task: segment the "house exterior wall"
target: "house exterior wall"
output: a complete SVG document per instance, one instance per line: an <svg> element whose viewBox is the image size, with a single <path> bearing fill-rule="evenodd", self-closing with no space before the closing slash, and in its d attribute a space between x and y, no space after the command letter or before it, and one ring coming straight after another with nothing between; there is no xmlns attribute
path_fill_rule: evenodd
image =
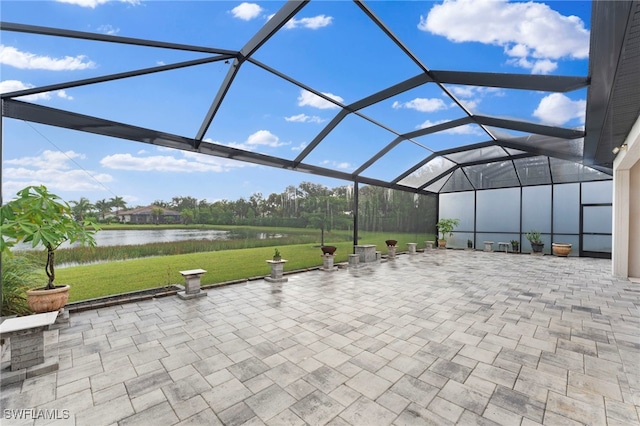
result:
<svg viewBox="0 0 640 426"><path fill-rule="evenodd" d="M614 162L614 199L613 204L614 210L612 226L613 231L612 271L615 276L623 278L640 278L640 116L634 125L625 142L627 146L626 150L620 150Z"/></svg>
<svg viewBox="0 0 640 426"><path fill-rule="evenodd" d="M640 162L637 162L630 170L629 203L630 222L629 223L629 277L640 278Z"/></svg>

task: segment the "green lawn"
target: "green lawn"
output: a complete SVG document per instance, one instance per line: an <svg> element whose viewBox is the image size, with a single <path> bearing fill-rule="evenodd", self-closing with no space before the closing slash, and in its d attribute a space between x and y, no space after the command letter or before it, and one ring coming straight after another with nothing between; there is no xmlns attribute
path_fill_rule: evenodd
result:
<svg viewBox="0 0 640 426"><path fill-rule="evenodd" d="M56 269L56 284L71 284L70 302L78 301L174 284L183 284L183 279L178 271L199 268L207 270L201 280L203 285L261 276L270 275L270 266L265 262L273 257L274 247L252 248L156 257ZM303 269L322 265L321 251L318 244L299 244L295 245L277 246L286 261L285 271ZM397 239L399 251L406 250L406 242L418 242L418 248L424 248L424 240L433 239L433 235L362 233L359 243L364 244L375 244L384 255L387 251L384 241L388 239ZM328 239L325 244L338 246L335 262L345 262L353 251L352 242L343 242L333 243Z"/></svg>

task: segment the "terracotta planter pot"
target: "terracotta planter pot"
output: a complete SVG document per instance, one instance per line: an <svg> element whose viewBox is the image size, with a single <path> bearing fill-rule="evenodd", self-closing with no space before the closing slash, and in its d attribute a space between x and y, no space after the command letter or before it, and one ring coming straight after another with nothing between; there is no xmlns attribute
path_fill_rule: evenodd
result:
<svg viewBox="0 0 640 426"><path fill-rule="evenodd" d="M333 255L337 249L337 247L333 246L322 246L321 249L323 253L324 254L328 254Z"/></svg>
<svg viewBox="0 0 640 426"><path fill-rule="evenodd" d="M64 307L68 301L70 285L64 285L62 286L56 286L56 288L51 290L37 289L27 291L27 304L34 313L41 313L57 311Z"/></svg>
<svg viewBox="0 0 640 426"><path fill-rule="evenodd" d="M441 248L445 248L446 246L446 240L440 239L438 241L438 247Z"/></svg>
<svg viewBox="0 0 640 426"><path fill-rule="evenodd" d="M570 253L572 249L572 244L564 243L552 243L552 250L554 255L562 257L567 257Z"/></svg>
<svg viewBox="0 0 640 426"><path fill-rule="evenodd" d="M387 246L396 246L397 244L397 240L386 240L385 242Z"/></svg>

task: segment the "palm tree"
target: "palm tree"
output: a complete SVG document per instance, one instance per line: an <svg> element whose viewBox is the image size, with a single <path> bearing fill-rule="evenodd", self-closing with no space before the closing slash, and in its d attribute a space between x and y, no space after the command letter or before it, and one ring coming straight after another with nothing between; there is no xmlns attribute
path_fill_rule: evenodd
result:
<svg viewBox="0 0 640 426"><path fill-rule="evenodd" d="M151 209L152 217L153 217L156 225L158 225L160 221L160 219L163 215L164 213L164 209L160 207L156 206L155 207Z"/></svg>
<svg viewBox="0 0 640 426"><path fill-rule="evenodd" d="M99 214L101 219L104 220L106 214L111 212L111 203L105 199L100 200L96 201L94 205L97 210Z"/></svg>
<svg viewBox="0 0 640 426"><path fill-rule="evenodd" d="M122 209L126 208L126 203L123 198L118 196L115 196L109 200L109 203L111 207L115 207L116 209L116 215L120 220L119 215L119 211L121 207Z"/></svg>
<svg viewBox="0 0 640 426"><path fill-rule="evenodd" d="M74 217L79 221L83 221L85 214L89 212L95 208L86 197L81 197L79 201L71 201L70 203L73 205L72 210Z"/></svg>

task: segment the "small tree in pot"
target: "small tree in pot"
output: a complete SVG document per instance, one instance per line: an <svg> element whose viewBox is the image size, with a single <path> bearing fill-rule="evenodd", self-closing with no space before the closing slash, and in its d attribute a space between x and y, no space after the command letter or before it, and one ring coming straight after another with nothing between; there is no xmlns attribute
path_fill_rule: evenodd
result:
<svg viewBox="0 0 640 426"><path fill-rule="evenodd" d="M446 247L446 236L453 236L453 231L459 224L459 219L448 218L444 218L439 220L436 224L438 231L441 235L441 237L438 242L438 247Z"/></svg>
<svg viewBox="0 0 640 426"><path fill-rule="evenodd" d="M530 232L526 233L526 237L529 241L531 245L532 249L532 254L541 254L543 249L544 245L541 238L541 234L539 231L531 230Z"/></svg>
<svg viewBox="0 0 640 426"><path fill-rule="evenodd" d="M77 242L94 246L95 242L93 235L99 228L93 222L85 221L81 223L74 219L70 205L64 201L58 196L49 192L46 187L42 186L29 186L19 191L16 198L1 207L0 214L1 218L0 229L2 237L0 241L0 251L9 255L9 248L20 242L31 243L32 247L43 246L47 253L45 271L48 278L47 284L44 288L27 291L27 300L31 309L37 312L53 311L62 308L68 299L68 292L69 286L55 286L55 250L63 243L67 241L71 243ZM35 302L32 297L42 295L48 298L50 293L54 294L55 301Z"/></svg>

